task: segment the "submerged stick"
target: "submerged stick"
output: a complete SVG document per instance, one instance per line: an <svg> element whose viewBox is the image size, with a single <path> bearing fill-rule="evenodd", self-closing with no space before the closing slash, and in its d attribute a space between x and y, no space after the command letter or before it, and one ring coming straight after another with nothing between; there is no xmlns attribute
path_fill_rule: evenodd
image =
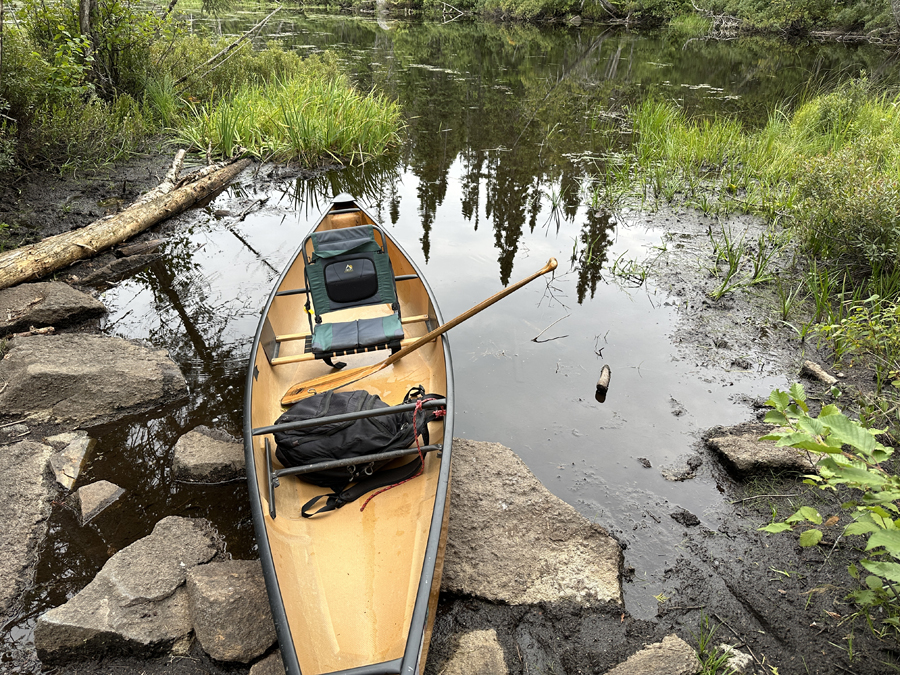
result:
<svg viewBox="0 0 900 675"><path fill-rule="evenodd" d="M600 377L596 385L596 392L595 397L597 401L602 403L605 402L610 380L611 370L608 365L604 365L602 369Z"/></svg>

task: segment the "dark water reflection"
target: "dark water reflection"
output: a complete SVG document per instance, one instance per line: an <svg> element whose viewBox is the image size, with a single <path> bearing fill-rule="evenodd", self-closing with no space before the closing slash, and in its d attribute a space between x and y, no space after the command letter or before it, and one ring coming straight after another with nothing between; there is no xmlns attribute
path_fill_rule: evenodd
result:
<svg viewBox="0 0 900 675"><path fill-rule="evenodd" d="M649 95L678 100L693 115L737 115L749 125L758 124L769 110L866 71L876 78L885 68L887 55L872 47L783 43L757 39L719 43L662 34L644 35L593 27L500 26L472 23L437 24L310 15L286 9L262 37L308 53L335 47L361 87L374 87L399 100L406 115L405 143L395 156L359 168L329 172L313 180L282 179L273 167L265 167L185 219L165 246L163 259L103 295L110 312L105 329L109 334L145 340L168 351L189 380L190 403L160 418L104 432L80 483L108 479L129 491L119 505L82 529L67 508L55 508L33 588L6 630L5 660L28 641L35 616L81 589L111 554L148 533L160 518L173 514L211 518L237 558L255 554L244 484L201 487L178 484L171 476L172 447L179 436L202 423L239 435L244 367L259 311L277 275L329 197L345 190L362 199L422 266L448 319L557 256L562 265L552 284L536 283L452 331L459 435L509 444L552 491L629 542L628 563L638 568L638 583L628 586L629 610L651 617L664 568L676 559L680 529L665 523L647 531L645 510L677 503L713 524L722 498L711 479L673 485L634 460L640 455L659 467L688 452L703 428L746 420L748 409L733 402L784 384L786 375L760 355L758 373L713 373L677 353L668 336L679 317L663 290L609 275L611 260L645 258L660 241L660 232L644 226L640 203L626 204L606 189L605 174L628 163L629 134L622 112ZM225 33L239 33L266 10L246 6L239 17L193 17ZM613 368L610 394L602 406L594 400L594 385L604 362ZM228 208L237 214L258 197L269 201L242 220L213 216L213 209ZM673 399L688 411L674 417Z"/></svg>

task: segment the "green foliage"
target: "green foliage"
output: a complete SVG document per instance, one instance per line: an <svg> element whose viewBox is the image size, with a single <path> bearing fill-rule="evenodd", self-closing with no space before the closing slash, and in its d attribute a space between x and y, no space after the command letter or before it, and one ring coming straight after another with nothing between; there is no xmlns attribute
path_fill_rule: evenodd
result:
<svg viewBox="0 0 900 675"><path fill-rule="evenodd" d="M766 414L765 421L779 426L778 430L764 436L763 440L774 440L779 447L793 447L818 457L816 464L818 473L806 476L804 482L833 492L839 487L850 487L857 496L841 505L852 514L853 520L844 530L844 535L860 535L866 537L865 556L859 564L871 574L865 581L866 588L850 594L852 599L865 608L885 604L889 607L889 617L882 622L899 630L900 598L894 585L900 582L900 510L896 503L900 498L900 477L886 471L880 466L891 457L893 450L876 439L884 431L865 427L858 421L848 418L834 405L825 405L816 418L810 415L803 386L795 382L788 392L774 390L766 403L774 409ZM771 533L784 532L798 525L808 528L799 535L800 546L816 546L823 538L823 530L807 525L822 525L822 516L815 508L804 506L782 522L775 522L759 529ZM859 578L859 570L852 564L848 572L855 578Z"/></svg>
<svg viewBox="0 0 900 675"><path fill-rule="evenodd" d="M799 199L795 208L795 215L801 235L811 253L817 256L841 260L868 275L875 269L891 274L900 259L900 222L896 219L900 208L900 177L894 167L885 165L880 158L879 145L867 139L857 144L847 145L833 153L810 158L799 169L797 179L797 195Z"/></svg>
<svg viewBox="0 0 900 675"><path fill-rule="evenodd" d="M859 2L835 2L831 0L707 0L702 7L714 13L734 16L743 21L748 28L778 31L803 31L816 28L854 30L871 34L883 34L893 29L894 23L890 3L885 0L863 0Z"/></svg>
<svg viewBox="0 0 900 675"><path fill-rule="evenodd" d="M877 296L873 295L852 307L844 318L838 323L821 324L818 329L833 342L841 343L845 352L863 356L874 365L879 389L887 383L896 389L900 389L900 305Z"/></svg>
<svg viewBox="0 0 900 675"><path fill-rule="evenodd" d="M220 154L227 156L244 149L257 156L285 161L298 160L309 167L325 159L362 163L396 144L400 113L397 105L376 94L362 95L351 88L345 76L328 80L306 77L295 77L288 80L258 85L245 85L235 91L233 95L208 105L192 105L190 114L177 134L178 140L201 151L211 146Z"/></svg>

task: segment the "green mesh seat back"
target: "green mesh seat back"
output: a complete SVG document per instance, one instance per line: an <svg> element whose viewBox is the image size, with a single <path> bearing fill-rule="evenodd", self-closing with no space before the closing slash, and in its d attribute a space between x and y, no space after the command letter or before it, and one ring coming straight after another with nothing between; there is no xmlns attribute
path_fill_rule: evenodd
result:
<svg viewBox="0 0 900 675"><path fill-rule="evenodd" d="M307 281L316 314L320 315L345 308L378 304L395 304L397 300L394 276L389 256L375 240L372 224L314 233L307 239L312 240L313 252L306 266ZM362 270L374 270L374 279L368 278L357 284L351 279ZM337 285L343 277L351 278L342 289ZM354 289L365 289L364 294L354 293Z"/></svg>

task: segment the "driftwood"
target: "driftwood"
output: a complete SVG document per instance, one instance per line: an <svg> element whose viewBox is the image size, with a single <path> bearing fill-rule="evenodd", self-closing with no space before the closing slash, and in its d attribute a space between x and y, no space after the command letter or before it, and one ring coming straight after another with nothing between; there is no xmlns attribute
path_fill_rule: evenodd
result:
<svg viewBox="0 0 900 675"><path fill-rule="evenodd" d="M98 220L83 228L47 238L37 243L0 254L0 290L25 281L43 277L122 242L164 220L185 211L198 201L212 194L226 185L252 162L248 159L218 163L213 170L196 172L203 175L185 185L176 188L175 180L180 160L178 156L162 186L153 191L153 196L148 199L143 198L119 213Z"/></svg>
<svg viewBox="0 0 900 675"><path fill-rule="evenodd" d="M595 397L598 402L605 402L610 382L611 370L607 364L602 367L601 373L596 386L596 392Z"/></svg>

